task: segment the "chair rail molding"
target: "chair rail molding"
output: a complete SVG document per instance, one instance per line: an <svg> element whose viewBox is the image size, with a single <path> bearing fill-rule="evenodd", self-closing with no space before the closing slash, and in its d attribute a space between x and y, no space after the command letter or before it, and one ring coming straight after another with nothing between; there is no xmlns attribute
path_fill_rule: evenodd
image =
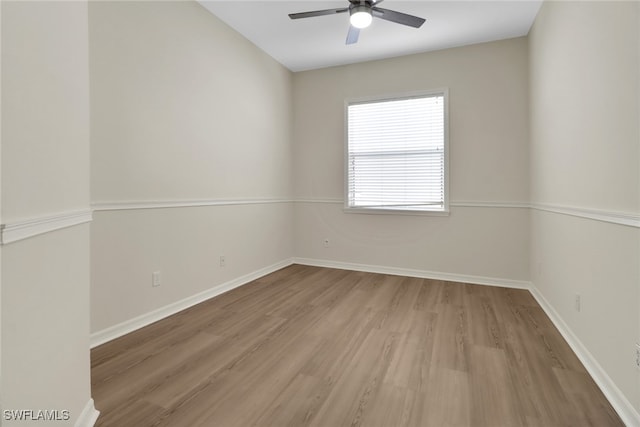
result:
<svg viewBox="0 0 640 427"><path fill-rule="evenodd" d="M92 221L92 213L91 209L83 209L58 213L4 224L0 225L0 238L2 246L8 244L46 233L78 225Z"/></svg>
<svg viewBox="0 0 640 427"><path fill-rule="evenodd" d="M181 208L197 207L216 206L232 206L243 205L266 204L275 204L290 203L294 201L286 198L255 198L253 199L210 199L188 200L141 200L119 201L93 202L91 206L93 211L108 211L131 210L154 209Z"/></svg>
<svg viewBox="0 0 640 427"><path fill-rule="evenodd" d="M551 204L533 203L529 206L534 210L558 214L571 216L615 224L640 228L640 214L614 211L609 211L587 208L574 207Z"/></svg>
<svg viewBox="0 0 640 427"><path fill-rule="evenodd" d="M597 209L567 206L543 203L536 203L517 201L473 201L453 200L448 203L451 208L483 208L506 209L527 209L557 214L566 215L608 223L633 227L640 228L640 214L634 213L601 210ZM320 198L306 197L293 200L295 203L310 204L343 204L343 199L339 198Z"/></svg>

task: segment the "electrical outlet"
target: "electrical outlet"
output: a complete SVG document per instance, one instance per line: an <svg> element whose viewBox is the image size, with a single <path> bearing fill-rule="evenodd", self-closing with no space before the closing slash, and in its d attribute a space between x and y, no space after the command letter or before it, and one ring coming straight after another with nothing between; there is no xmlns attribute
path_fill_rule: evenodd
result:
<svg viewBox="0 0 640 427"><path fill-rule="evenodd" d="M152 273L152 287L159 287L161 283L161 275L160 271L156 271Z"/></svg>
<svg viewBox="0 0 640 427"><path fill-rule="evenodd" d="M221 255L219 258L219 266L221 267L225 267L226 265L226 260L224 255Z"/></svg>
<svg viewBox="0 0 640 427"><path fill-rule="evenodd" d="M330 246L330 242L329 238L325 238L323 242L323 246L326 248Z"/></svg>
<svg viewBox="0 0 640 427"><path fill-rule="evenodd" d="M581 310L581 295L579 294L575 294L574 305L575 310L578 312L582 311Z"/></svg>
<svg viewBox="0 0 640 427"><path fill-rule="evenodd" d="M637 369L640 370L640 344L636 342L635 347L635 364Z"/></svg>

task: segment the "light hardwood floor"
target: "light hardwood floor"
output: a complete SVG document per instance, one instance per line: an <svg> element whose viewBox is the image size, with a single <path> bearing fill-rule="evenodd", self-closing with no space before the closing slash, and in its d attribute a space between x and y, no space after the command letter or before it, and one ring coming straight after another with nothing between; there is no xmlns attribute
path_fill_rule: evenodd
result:
<svg viewBox="0 0 640 427"><path fill-rule="evenodd" d="M92 350L92 394L101 413L97 426L137 427L152 426L243 426L619 426L624 425L529 291L293 265Z"/></svg>

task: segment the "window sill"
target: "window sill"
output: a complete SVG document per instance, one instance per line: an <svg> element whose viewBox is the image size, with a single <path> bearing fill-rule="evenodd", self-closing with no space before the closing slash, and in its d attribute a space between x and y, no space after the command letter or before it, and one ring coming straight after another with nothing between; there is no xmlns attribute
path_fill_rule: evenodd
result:
<svg viewBox="0 0 640 427"><path fill-rule="evenodd" d="M450 215L449 209L441 211L423 211L411 210L389 209L367 208L360 208L344 207L342 212L349 214L358 214L381 215L389 215L412 216L424 216L445 217Z"/></svg>

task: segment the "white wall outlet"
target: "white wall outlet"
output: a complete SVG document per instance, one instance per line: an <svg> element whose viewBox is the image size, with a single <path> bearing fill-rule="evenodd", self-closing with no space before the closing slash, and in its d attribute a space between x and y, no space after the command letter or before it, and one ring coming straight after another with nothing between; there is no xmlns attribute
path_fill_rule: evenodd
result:
<svg viewBox="0 0 640 427"><path fill-rule="evenodd" d="M581 310L581 295L579 294L575 294L574 301L574 307L577 312L580 312Z"/></svg>
<svg viewBox="0 0 640 427"><path fill-rule="evenodd" d="M636 342L635 347L635 364L637 369L640 370L640 344Z"/></svg>
<svg viewBox="0 0 640 427"><path fill-rule="evenodd" d="M219 266L221 267L225 267L226 265L226 259L224 255L221 255L219 258Z"/></svg>
<svg viewBox="0 0 640 427"><path fill-rule="evenodd" d="M325 238L323 241L323 246L326 248L330 246L330 242L329 238Z"/></svg>
<svg viewBox="0 0 640 427"><path fill-rule="evenodd" d="M160 271L156 271L152 273L152 287L159 287L161 283L161 275Z"/></svg>

